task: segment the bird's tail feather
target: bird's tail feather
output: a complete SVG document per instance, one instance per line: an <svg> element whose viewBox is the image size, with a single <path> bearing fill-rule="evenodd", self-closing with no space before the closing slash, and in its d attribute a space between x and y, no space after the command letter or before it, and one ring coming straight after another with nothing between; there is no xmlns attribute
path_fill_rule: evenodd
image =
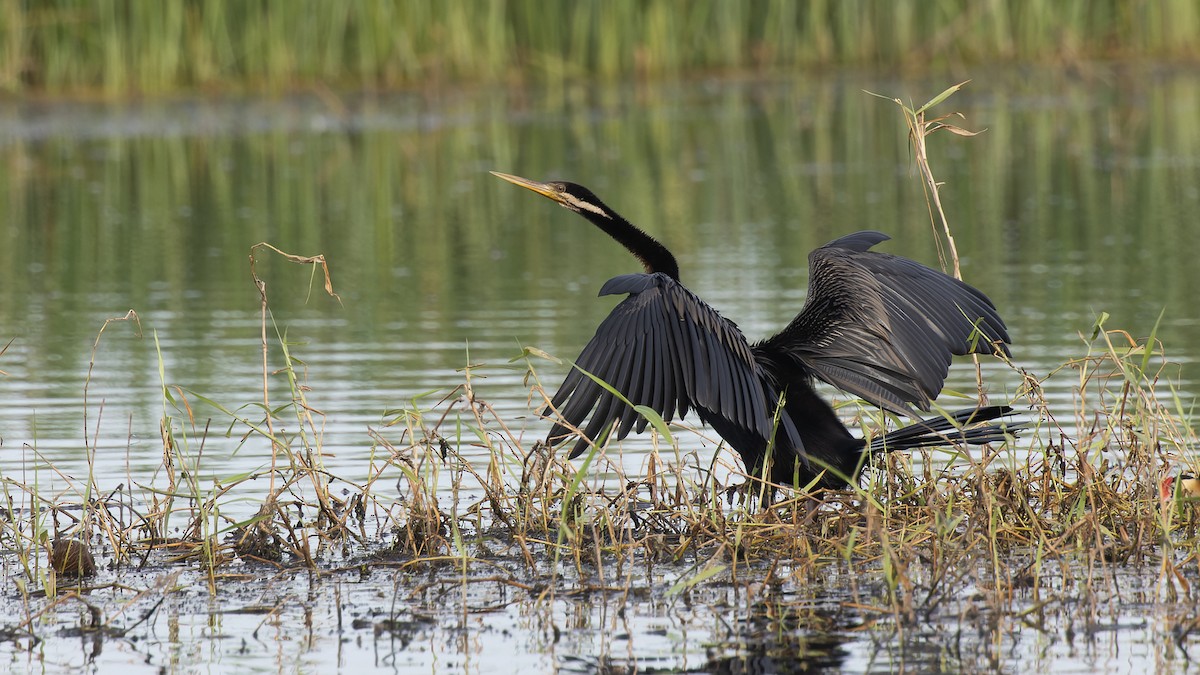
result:
<svg viewBox="0 0 1200 675"><path fill-rule="evenodd" d="M1010 406L998 405L959 410L946 416L931 417L888 433L873 440L868 448L870 453L876 453L953 444L966 444L977 445L1002 442L1022 428L1024 424L980 424L1015 413Z"/></svg>

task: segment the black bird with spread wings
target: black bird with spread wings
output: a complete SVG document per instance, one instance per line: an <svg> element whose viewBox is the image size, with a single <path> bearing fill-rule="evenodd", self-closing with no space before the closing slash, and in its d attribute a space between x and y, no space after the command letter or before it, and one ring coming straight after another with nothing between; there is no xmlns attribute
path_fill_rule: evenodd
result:
<svg viewBox="0 0 1200 675"><path fill-rule="evenodd" d="M859 471L866 452L927 447L956 442L979 444L1004 440L1004 428L994 425L961 426L995 419L1011 412L1007 406L987 406L923 420L879 437L869 445L851 434L827 402L813 388L814 377L893 412L918 418L913 406L927 411L942 387L953 355L1008 353L1006 326L992 303L980 290L906 258L868 250L889 237L876 231L854 232L811 252L809 292L801 312L780 332L752 346L737 326L681 284L677 262L665 246L606 206L587 188L568 182L540 182L492 171L498 177L542 195L581 215L627 248L643 265L646 272L615 277L603 285L599 295L628 294L600 325L551 401L549 412L558 419L547 439L551 447L581 435L570 455L576 457L609 426L618 440L645 429L648 420L579 369L604 381L634 405L648 406L668 422L693 410L740 454L750 474L762 476L770 454L769 479L782 485L844 487Z"/></svg>

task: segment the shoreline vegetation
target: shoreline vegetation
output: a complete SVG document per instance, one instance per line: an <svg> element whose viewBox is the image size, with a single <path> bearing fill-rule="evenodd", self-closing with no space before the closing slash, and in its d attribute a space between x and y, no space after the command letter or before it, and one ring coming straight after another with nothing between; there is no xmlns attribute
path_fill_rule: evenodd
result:
<svg viewBox="0 0 1200 675"><path fill-rule="evenodd" d="M557 82L583 78L654 79L700 72L801 71L837 67L859 67L904 72L1000 64L1032 64L1063 69L1087 61L1142 59L1187 63L1200 59L1200 6L1191 0L1132 3L1121 0L1024 0L1019 2L830 0L729 3L722 0L552 3L530 0L442 2L438 0L325 2L317 0L242 2L234 0L129 3L118 0L23 2L0 2L0 90L12 95L160 96L185 92L285 91L308 88L385 89L472 82Z"/></svg>
<svg viewBox="0 0 1200 675"><path fill-rule="evenodd" d="M1029 426L1017 440L973 455L948 450L949 463L894 453L851 490L798 492L767 510L747 510L712 479L716 459L694 452L693 432L676 425L655 435L656 447L636 474L627 474L619 455L601 445L571 464L517 433L472 389L473 366L464 370L464 383L435 402L414 402L370 434L375 441L366 480L333 477L322 467L322 417L307 401L303 357L276 323L254 261L276 254L313 267L329 295L334 294L323 257L295 257L264 244L251 249L251 273L261 298L262 399L227 405L176 385L160 358L163 463L156 476L131 476L126 490L80 478L68 492L45 494L31 471L27 482L3 475L4 508L0 528L5 570L25 604L23 615L0 626L9 639L33 651L55 609L77 602L89 609L78 629L122 636L147 620L158 604L137 616L121 615L130 597L165 597L176 591L179 570L204 575L212 594L238 576L270 575L278 569L316 570L318 575L386 568L419 586L462 587L461 606L453 594L438 596L443 620L469 612L467 588L500 587L538 603L576 594L622 605L635 587L671 601L710 585L816 587L837 569L855 579L842 606L874 631L897 632L950 617L991 632L1026 629L1050 635L1065 626L1118 625L1125 596L1113 570L1135 570L1146 582L1184 656L1196 601L1197 525L1195 498L1163 480L1179 473L1198 441L1170 375L1175 370L1154 334L1138 339L1097 319L1081 355L1040 379L1029 373L1013 405L1028 410ZM203 446L226 431L268 440L273 455L263 471L210 479ZM924 138L933 131L963 132L951 116L926 119L925 112L957 90L956 85L917 110L903 109L932 210L941 212L937 182L925 159ZM112 578L151 565L177 572L158 586L126 588ZM545 355L530 349L512 365L525 371L532 409L547 400L534 365ZM815 607L798 602L788 606L808 632L860 630L829 625ZM1071 410L1045 400L1041 385L1051 377L1076 381ZM256 516L238 521L226 511L253 480L261 500ZM79 556L84 543L96 548L101 587L84 570L97 568ZM884 422L860 408L855 423L875 430ZM949 225L931 215L932 226L949 236ZM399 499L382 496L390 484L399 484ZM662 568L671 570L672 584L657 583ZM134 313L116 320L141 329ZM466 449L489 460L466 461Z"/></svg>

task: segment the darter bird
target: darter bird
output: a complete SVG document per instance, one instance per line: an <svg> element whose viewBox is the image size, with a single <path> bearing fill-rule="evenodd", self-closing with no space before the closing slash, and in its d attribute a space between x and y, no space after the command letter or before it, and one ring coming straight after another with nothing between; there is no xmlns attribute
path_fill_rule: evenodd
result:
<svg viewBox="0 0 1200 675"><path fill-rule="evenodd" d="M890 237L875 231L860 231L832 241L809 254L809 291L799 314L777 334L751 345L738 327L681 284L677 260L664 245L616 213L584 186L568 182L540 182L492 171L498 177L539 194L583 216L630 251L641 263L645 272L618 276L605 282L599 295L628 294L600 325L553 397L546 415L558 417L546 441L553 447L579 435L570 457L577 457L608 428L617 440L645 429L649 420L582 372L581 368L607 383L633 405L649 406L667 422L692 410L742 456L747 472L785 486L842 488L855 478L870 453L962 443L979 444L1004 441L1006 426L984 423L1012 413L1008 406L984 406L922 420L912 406L927 411L943 385L953 356L975 353L1009 356L1007 330L992 301L976 288L909 259L868 249ZM869 444L852 434L813 386L818 379L892 412L921 420L875 439Z"/></svg>

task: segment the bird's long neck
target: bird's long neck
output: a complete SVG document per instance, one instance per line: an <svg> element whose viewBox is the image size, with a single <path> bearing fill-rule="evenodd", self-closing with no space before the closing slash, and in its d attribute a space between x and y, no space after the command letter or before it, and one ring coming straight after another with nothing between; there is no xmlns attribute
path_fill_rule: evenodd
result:
<svg viewBox="0 0 1200 675"><path fill-rule="evenodd" d="M585 209L580 211L582 215L630 251L643 265L647 273L661 273L679 281L679 269L675 257L663 244L612 210L605 208L603 213Z"/></svg>

